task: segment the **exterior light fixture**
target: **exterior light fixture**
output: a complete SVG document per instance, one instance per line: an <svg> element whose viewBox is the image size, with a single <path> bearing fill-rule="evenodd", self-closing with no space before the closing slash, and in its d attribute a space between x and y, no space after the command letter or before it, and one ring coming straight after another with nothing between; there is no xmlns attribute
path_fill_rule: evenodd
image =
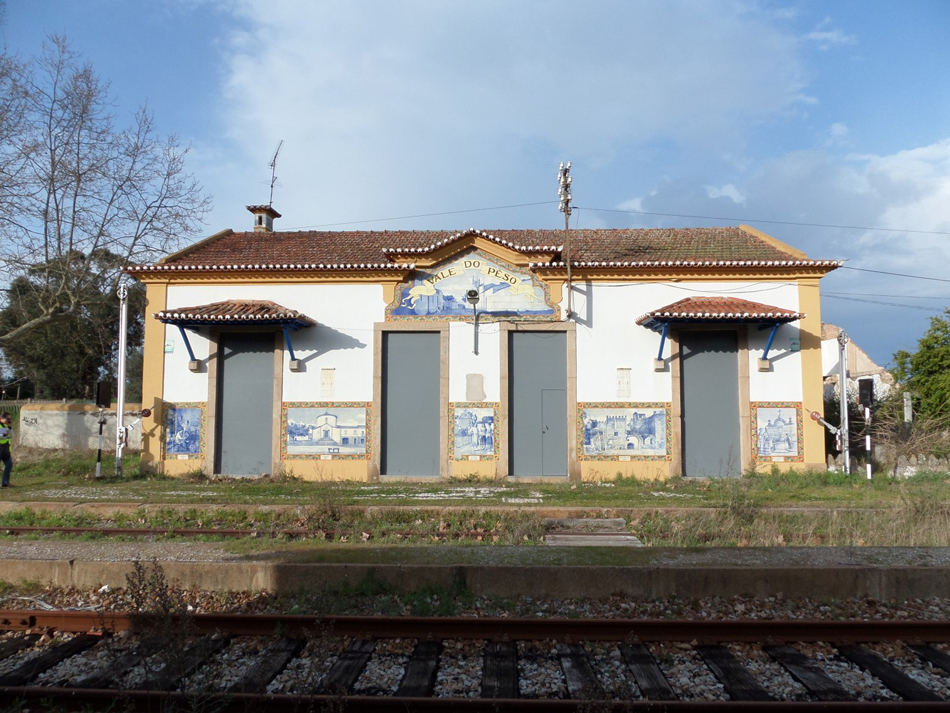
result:
<svg viewBox="0 0 950 713"><path fill-rule="evenodd" d="M467 291L466 296L467 301L472 305L473 311L474 343L474 348L473 353L478 356L478 315L477 306L480 300L480 296L477 289L471 289Z"/></svg>

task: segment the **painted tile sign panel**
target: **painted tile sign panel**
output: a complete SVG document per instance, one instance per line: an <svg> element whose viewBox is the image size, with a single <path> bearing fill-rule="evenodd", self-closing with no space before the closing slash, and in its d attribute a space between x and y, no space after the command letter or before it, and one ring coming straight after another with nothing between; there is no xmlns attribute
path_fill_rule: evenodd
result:
<svg viewBox="0 0 950 713"><path fill-rule="evenodd" d="M669 407L663 403L639 403L606 402L578 404L579 453L582 460L669 460L671 456L671 441Z"/></svg>
<svg viewBox="0 0 950 713"><path fill-rule="evenodd" d="M164 408L165 440L164 438L165 458L182 460L203 458L204 453L205 415L205 404L198 402L181 402L177 403L166 403Z"/></svg>
<svg viewBox="0 0 950 713"><path fill-rule="evenodd" d="M551 302L547 288L526 271L517 269L479 251L473 251L456 259L416 273L411 281L397 289L396 299L387 311L390 319L445 319L463 321L473 319L473 307L467 300L468 291L475 289L479 295L478 309L480 320L502 317L517 317L528 320L554 317L558 311Z"/></svg>
<svg viewBox="0 0 950 713"><path fill-rule="evenodd" d="M794 462L803 461L802 447L802 417L801 404L794 402L758 402L751 405L752 424L753 456L757 461L774 462Z"/></svg>
<svg viewBox="0 0 950 713"><path fill-rule="evenodd" d="M368 457L367 423L369 419L370 405L364 402L291 402L283 404L282 423L282 457L286 459L364 459Z"/></svg>
<svg viewBox="0 0 950 713"><path fill-rule="evenodd" d="M498 406L492 403L476 402L457 402L450 405L449 423L453 430L450 440L450 460L498 460Z"/></svg>

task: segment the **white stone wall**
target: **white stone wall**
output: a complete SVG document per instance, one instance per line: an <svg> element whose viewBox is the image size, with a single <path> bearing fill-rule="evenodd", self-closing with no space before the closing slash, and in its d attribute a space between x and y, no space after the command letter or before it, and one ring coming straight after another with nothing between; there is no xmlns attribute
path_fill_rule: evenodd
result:
<svg viewBox="0 0 950 713"><path fill-rule="evenodd" d="M16 446L50 449L73 449L96 450L98 446L98 409L92 406L78 407L73 404L28 404L21 407ZM129 431L128 447L134 450L141 449L141 424L139 420L140 404L126 404L125 424L136 422ZM103 427L103 451L115 453L116 431L116 409L105 410L106 422Z"/></svg>

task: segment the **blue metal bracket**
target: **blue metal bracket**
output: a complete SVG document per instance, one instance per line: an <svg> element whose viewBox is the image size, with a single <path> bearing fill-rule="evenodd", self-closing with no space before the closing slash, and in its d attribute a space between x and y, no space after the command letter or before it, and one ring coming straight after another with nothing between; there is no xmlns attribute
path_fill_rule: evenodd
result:
<svg viewBox="0 0 950 713"><path fill-rule="evenodd" d="M762 359L767 360L775 336L780 323L776 323L772 325L771 332L768 339Z"/></svg>
<svg viewBox="0 0 950 713"><path fill-rule="evenodd" d="M287 325L282 325L281 327L284 335L287 348L289 352L291 362L292 361L296 361L296 359L291 341L289 329Z"/></svg>
<svg viewBox="0 0 950 713"><path fill-rule="evenodd" d="M178 326L181 336L183 340L191 362L197 361L195 356L191 345L187 335L183 326L179 324Z"/></svg>
<svg viewBox="0 0 950 713"><path fill-rule="evenodd" d="M663 328L661 334L661 339L657 356L657 361L662 360L663 356L662 357L668 330L669 323L664 323Z"/></svg>

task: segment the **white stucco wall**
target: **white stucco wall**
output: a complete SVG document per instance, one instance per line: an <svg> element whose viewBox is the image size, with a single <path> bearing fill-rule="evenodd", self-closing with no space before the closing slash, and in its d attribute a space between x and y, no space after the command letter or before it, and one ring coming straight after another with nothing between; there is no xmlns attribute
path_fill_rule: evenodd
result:
<svg viewBox="0 0 950 713"><path fill-rule="evenodd" d="M708 282L704 283L575 283L574 299L577 335L577 401L612 401L669 402L673 398L668 341L662 353L668 367L661 373L653 370L661 335L636 324L636 319L644 313L690 296L730 295L798 311L798 288L794 283ZM383 288L376 285L302 284L297 285L169 286L166 310L232 299L266 299L311 316L319 326L292 333L295 354L304 370L291 373L286 350L282 401L371 401L373 397L373 352L374 324L385 320ZM497 322L479 325L479 355L474 354L473 326L469 323L451 323L449 329L449 401L468 401L467 374L482 374L486 401L500 401L500 330ZM770 352L771 372L757 370L770 330L749 326L750 401L802 401L801 353L789 351L791 340L800 336L797 323L780 326ZM206 401L208 390L207 358L210 349L206 333L187 332L196 357L204 363L199 374L188 371L189 358L177 327L167 326L164 339L174 348L165 354L164 400L172 402ZM617 396L617 368L631 369L631 396ZM323 369L334 369L333 395L324 395L321 382Z"/></svg>
<svg viewBox="0 0 950 713"><path fill-rule="evenodd" d="M373 344L374 324L384 320L383 287L375 285L300 284L295 285L169 286L166 310L211 303L231 299L271 300L285 307L299 311L315 320L318 326L291 333L295 356L303 365L303 370L296 373L289 371L289 354L285 349L284 389L282 399L286 401L322 401L321 377L323 368L335 369L332 401L371 401L373 397ZM166 401L206 401L208 392L208 378L206 361L200 373L188 372L188 355L176 326L166 326L166 340L174 340L174 353L166 353L164 395ZM198 359L207 360L209 346L207 337L188 331L189 340Z"/></svg>
<svg viewBox="0 0 950 713"><path fill-rule="evenodd" d="M579 283L575 285L574 308L577 318L578 401L653 401L668 402L672 400L672 384L669 366L670 348L668 340L662 356L668 367L662 372L653 372L653 361L657 358L661 335L636 324L636 319L645 313L691 296L714 296L729 295L788 309L798 311L798 287L793 283L723 282L691 283ZM771 372L758 372L757 360L762 357L770 329L760 330L755 326L749 328L749 349L750 401L778 400L797 401L802 400L801 352L790 352L791 338L799 338L799 327L793 323L779 327L769 355L772 365ZM617 396L617 368L631 368L631 396L627 400Z"/></svg>
<svg viewBox="0 0 950 713"><path fill-rule="evenodd" d="M479 324L479 355L474 354L474 332L473 325L469 323L451 323L449 329L449 401L456 402L472 400L467 392L468 374L481 374L483 378L484 402L500 402L500 326L496 323Z"/></svg>

